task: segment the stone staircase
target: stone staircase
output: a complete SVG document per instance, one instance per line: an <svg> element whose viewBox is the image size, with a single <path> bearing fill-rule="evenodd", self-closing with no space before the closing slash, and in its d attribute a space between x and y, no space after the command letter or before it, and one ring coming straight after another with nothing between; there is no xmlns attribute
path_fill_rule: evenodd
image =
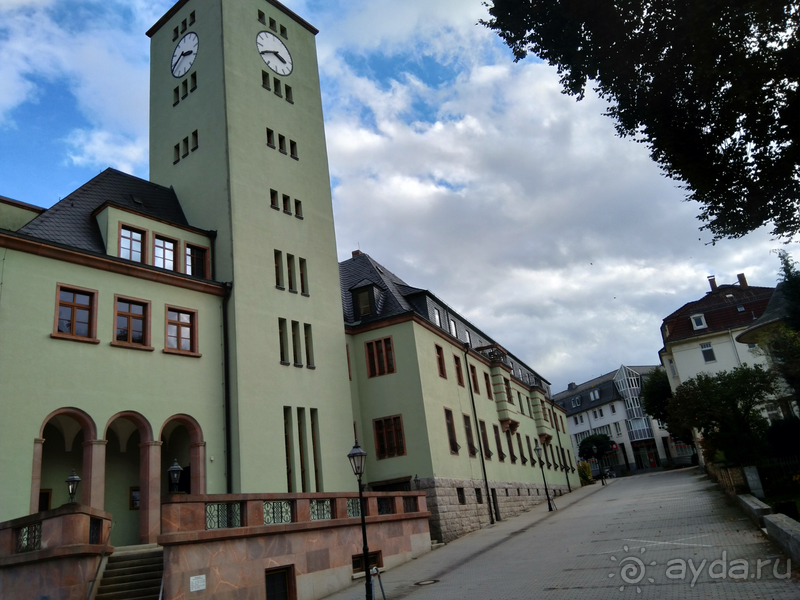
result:
<svg viewBox="0 0 800 600"><path fill-rule="evenodd" d="M149 544L138 546L120 547L108 558L108 562L99 585L95 600L159 600L163 573L163 548L155 544Z"/></svg>

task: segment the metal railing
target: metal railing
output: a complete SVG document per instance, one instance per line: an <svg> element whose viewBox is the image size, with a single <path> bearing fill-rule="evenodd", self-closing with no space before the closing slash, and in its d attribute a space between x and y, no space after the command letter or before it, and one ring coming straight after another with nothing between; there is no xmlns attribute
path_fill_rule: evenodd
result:
<svg viewBox="0 0 800 600"><path fill-rule="evenodd" d="M378 511L378 515L386 515L394 513L394 498L381 498L377 498Z"/></svg>
<svg viewBox="0 0 800 600"><path fill-rule="evenodd" d="M238 502L233 502L229 503L206 503L206 529L210 530L242 527L242 504Z"/></svg>
<svg viewBox="0 0 800 600"><path fill-rule="evenodd" d="M16 543L16 552L21 553L35 551L41 549L42 528L42 523L38 522L33 524L21 527L17 530Z"/></svg>
<svg viewBox="0 0 800 600"><path fill-rule="evenodd" d="M288 501L264 501L263 506L263 519L265 525L291 523L293 519L293 502Z"/></svg>
<svg viewBox="0 0 800 600"><path fill-rule="evenodd" d="M332 519L332 505L331 500L327 499L321 500L312 500L310 502L310 517L312 521L327 520Z"/></svg>
<svg viewBox="0 0 800 600"><path fill-rule="evenodd" d="M347 514L348 518L360 517L361 513L360 500L357 498L347 498Z"/></svg>

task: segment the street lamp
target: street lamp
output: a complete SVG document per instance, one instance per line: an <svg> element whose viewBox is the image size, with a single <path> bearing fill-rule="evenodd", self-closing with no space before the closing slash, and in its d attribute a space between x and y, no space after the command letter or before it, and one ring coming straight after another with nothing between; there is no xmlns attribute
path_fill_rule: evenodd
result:
<svg viewBox="0 0 800 600"><path fill-rule="evenodd" d="M363 545L363 554L362 561L365 574L366 600L372 600L372 592L371 575L369 565L369 551L368 547L365 516L366 512L362 489L362 478L364 471L367 453L361 448L356 438L353 448L347 456L351 464L352 469L358 480L359 499Z"/></svg>
<svg viewBox="0 0 800 600"><path fill-rule="evenodd" d="M71 475L69 475L65 481L67 485L69 497L69 503L74 503L77 490L78 486L81 481L81 479L76 473L73 468Z"/></svg>
<svg viewBox="0 0 800 600"><path fill-rule="evenodd" d="M181 474L183 470L178 463L177 459L175 459L173 465L168 468L168 472L170 483L170 490L173 494L177 492Z"/></svg>
<svg viewBox="0 0 800 600"><path fill-rule="evenodd" d="M601 460L600 462L598 455L598 450L596 445L592 446L593 453L597 462L598 466L598 472L601 480L601 484L604 486L606 485L604 479Z"/></svg>
<svg viewBox="0 0 800 600"><path fill-rule="evenodd" d="M541 458L542 449L540 445L536 445L534 449L536 453L540 466L543 478L548 505L548 510L552 512L553 508L550 499L545 476L543 468L543 462Z"/></svg>

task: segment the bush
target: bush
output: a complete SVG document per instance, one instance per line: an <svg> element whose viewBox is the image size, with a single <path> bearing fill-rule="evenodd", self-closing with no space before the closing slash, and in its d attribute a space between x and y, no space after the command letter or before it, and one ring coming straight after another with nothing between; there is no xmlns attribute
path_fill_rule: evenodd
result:
<svg viewBox="0 0 800 600"><path fill-rule="evenodd" d="M578 462L578 470L580 481L582 486L593 484L595 483L592 477L590 464L587 462Z"/></svg>

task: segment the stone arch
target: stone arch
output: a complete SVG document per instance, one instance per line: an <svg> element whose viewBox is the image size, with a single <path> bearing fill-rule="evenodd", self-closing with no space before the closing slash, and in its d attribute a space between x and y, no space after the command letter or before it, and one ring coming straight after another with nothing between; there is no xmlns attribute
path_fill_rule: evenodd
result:
<svg viewBox="0 0 800 600"><path fill-rule="evenodd" d="M158 439L163 443L172 431L171 427L175 425L182 425L189 432L189 461L191 469L190 488L192 494L206 494L206 445L201 427L197 421L189 415L183 414L177 414L166 419L160 430ZM164 462L162 462L162 480L165 485L169 485L163 475ZM174 459L170 456L162 457L168 462Z"/></svg>
<svg viewBox="0 0 800 600"><path fill-rule="evenodd" d="M138 530L134 520L129 521L131 533L135 538L138 531L138 540L125 539L123 543L154 543L160 532L160 505L161 487L160 482L161 442L153 439L153 429L149 421L139 412L126 410L116 413L107 422L103 433L104 441L108 442L111 431L120 445L119 450L115 447L109 449L108 459L111 466L123 456L130 438L136 439L133 433L138 433L139 444L138 469L138 479L128 471L128 477L138 484L139 491L138 506ZM111 512L129 510L128 501L133 505L133 499L128 497L131 492L124 481L121 489L114 489L115 495L108 507ZM121 464L130 468L137 472L135 459L127 458ZM118 527L119 531L111 534L118 540L111 543L120 544L124 527ZM125 493L125 502L121 502L119 495Z"/></svg>
<svg viewBox="0 0 800 600"><path fill-rule="evenodd" d="M57 428L70 447L78 434L83 435L80 475L82 479L80 491L82 504L100 509L104 509L104 499L103 495L105 467L104 456L104 442L97 439L97 428L94 421L88 413L75 407L63 407L49 413L42 422L38 438L34 439L34 447L31 484L30 513L38 513L42 480L42 462L45 439L45 429L49 424Z"/></svg>

